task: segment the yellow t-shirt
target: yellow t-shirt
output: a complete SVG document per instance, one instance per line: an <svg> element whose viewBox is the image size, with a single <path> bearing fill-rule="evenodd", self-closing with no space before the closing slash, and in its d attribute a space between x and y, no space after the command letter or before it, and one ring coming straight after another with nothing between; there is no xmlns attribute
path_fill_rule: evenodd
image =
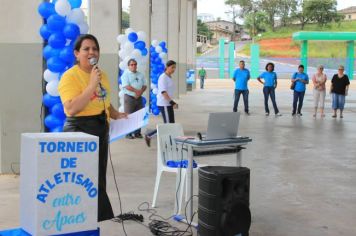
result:
<svg viewBox="0 0 356 236"><path fill-rule="evenodd" d="M88 85L90 78L90 74L80 69L78 65L75 65L64 73L61 78L58 87L60 97L63 104L66 102L71 100L81 94ZM90 101L84 109L75 115L76 117L81 116L89 116L101 114L104 109L104 102L108 119L110 119L109 113L110 99L110 85L106 73L102 72L101 83L102 90L99 85L96 90L91 97ZM64 111L67 116L69 115L64 107Z"/></svg>

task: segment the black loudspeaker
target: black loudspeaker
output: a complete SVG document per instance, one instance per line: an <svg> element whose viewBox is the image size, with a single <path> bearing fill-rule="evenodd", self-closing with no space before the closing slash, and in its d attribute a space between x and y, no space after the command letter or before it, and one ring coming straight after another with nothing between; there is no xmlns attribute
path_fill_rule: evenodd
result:
<svg viewBox="0 0 356 236"><path fill-rule="evenodd" d="M251 214L249 208L250 170L245 167L211 166L207 166L205 167L199 168L199 192L198 215L198 235L203 236L248 236L251 223Z"/></svg>

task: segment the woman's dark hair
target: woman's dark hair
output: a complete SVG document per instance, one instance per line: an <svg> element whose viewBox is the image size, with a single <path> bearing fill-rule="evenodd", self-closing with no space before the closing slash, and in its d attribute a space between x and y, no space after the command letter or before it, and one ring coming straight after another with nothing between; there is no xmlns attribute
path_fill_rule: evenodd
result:
<svg viewBox="0 0 356 236"><path fill-rule="evenodd" d="M303 66L302 64L298 66L298 69L301 68L305 69L304 68L304 64Z"/></svg>
<svg viewBox="0 0 356 236"><path fill-rule="evenodd" d="M166 66L166 68L172 66L172 65L176 65L176 62L172 60L168 60L170 61L167 61Z"/></svg>
<svg viewBox="0 0 356 236"><path fill-rule="evenodd" d="M131 62L135 62L137 65L137 61L135 59L131 58L131 60L130 58L127 64L129 66Z"/></svg>
<svg viewBox="0 0 356 236"><path fill-rule="evenodd" d="M94 43L95 43L98 50L99 52L100 50L100 49L98 41L96 37L90 34L85 34L80 36L79 37L75 42L74 47L75 52L76 51L79 51L82 44L85 39L86 41L86 39L94 41Z"/></svg>
<svg viewBox="0 0 356 236"><path fill-rule="evenodd" d="M267 72L268 70L268 66L271 65L272 67L272 71L274 71L274 64L270 62L266 64L265 69Z"/></svg>

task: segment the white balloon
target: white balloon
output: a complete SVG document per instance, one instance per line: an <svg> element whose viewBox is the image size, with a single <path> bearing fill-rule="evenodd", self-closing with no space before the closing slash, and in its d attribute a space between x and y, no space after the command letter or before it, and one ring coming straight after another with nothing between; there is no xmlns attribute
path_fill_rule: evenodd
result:
<svg viewBox="0 0 356 236"><path fill-rule="evenodd" d="M139 60L141 57L141 51L137 49L134 49L131 54L135 59Z"/></svg>
<svg viewBox="0 0 356 236"><path fill-rule="evenodd" d="M124 97L124 91L122 89L119 93L119 97L122 98Z"/></svg>
<svg viewBox="0 0 356 236"><path fill-rule="evenodd" d="M82 9L80 8L74 8L76 9L72 9L70 13L67 15L66 20L69 23L74 23L78 25L83 22L84 22L84 19L85 15Z"/></svg>
<svg viewBox="0 0 356 236"><path fill-rule="evenodd" d="M124 46L124 50L125 50L127 54L132 54L130 53L134 50L134 46L131 42L127 41Z"/></svg>
<svg viewBox="0 0 356 236"><path fill-rule="evenodd" d="M118 43L122 44L126 41L127 37L125 34L122 34L118 35L117 39Z"/></svg>
<svg viewBox="0 0 356 236"><path fill-rule="evenodd" d="M120 49L118 54L120 58L124 59L126 55L125 56L125 52L122 48L121 51Z"/></svg>
<svg viewBox="0 0 356 236"><path fill-rule="evenodd" d="M152 40L151 45L154 47L158 46L159 44L158 40Z"/></svg>
<svg viewBox="0 0 356 236"><path fill-rule="evenodd" d="M80 34L84 34L88 33L89 27L87 23L85 22L83 22L78 25L80 29Z"/></svg>
<svg viewBox="0 0 356 236"><path fill-rule="evenodd" d="M146 33L142 31L138 31L137 33L138 39L138 41L145 41L146 39Z"/></svg>
<svg viewBox="0 0 356 236"><path fill-rule="evenodd" d="M153 88L155 89L152 89L153 94L157 94L158 91L157 88Z"/></svg>
<svg viewBox="0 0 356 236"><path fill-rule="evenodd" d="M58 0L55 5L55 10L58 14L59 15L64 16L68 15L71 11L71 7L70 3L66 0Z"/></svg>
<svg viewBox="0 0 356 236"><path fill-rule="evenodd" d="M156 45L155 50L157 53L161 53L162 51L162 47L161 46L157 46Z"/></svg>
<svg viewBox="0 0 356 236"><path fill-rule="evenodd" d="M163 52L161 52L160 54L159 52L159 57L162 59L166 59L167 57L167 53Z"/></svg>
<svg viewBox="0 0 356 236"><path fill-rule="evenodd" d="M127 35L131 33L132 32L133 32L135 31L131 28L127 28L125 31L126 36Z"/></svg>
<svg viewBox="0 0 356 236"><path fill-rule="evenodd" d="M58 79L59 75L59 73L55 73L50 71L51 70L46 69L44 72L43 76L45 81L48 82L52 81L53 80Z"/></svg>
<svg viewBox="0 0 356 236"><path fill-rule="evenodd" d="M124 106L121 105L119 108L119 112L124 112Z"/></svg>
<svg viewBox="0 0 356 236"><path fill-rule="evenodd" d="M54 96L59 96L58 89L58 85L59 81L57 80L53 80L49 82L46 86L46 90L49 95Z"/></svg>
<svg viewBox="0 0 356 236"><path fill-rule="evenodd" d="M151 83L151 89L157 88L157 85L153 83Z"/></svg>
<svg viewBox="0 0 356 236"><path fill-rule="evenodd" d="M125 66L126 65L124 61L122 61L119 63L119 67L121 70L125 70L126 69Z"/></svg>
<svg viewBox="0 0 356 236"><path fill-rule="evenodd" d="M120 84L119 87L120 91L122 88L122 84Z"/></svg>

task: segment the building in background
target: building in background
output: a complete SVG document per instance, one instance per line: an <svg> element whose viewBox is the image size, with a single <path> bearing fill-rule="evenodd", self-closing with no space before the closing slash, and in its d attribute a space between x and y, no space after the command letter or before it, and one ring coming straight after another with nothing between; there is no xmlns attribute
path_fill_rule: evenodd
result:
<svg viewBox="0 0 356 236"><path fill-rule="evenodd" d="M344 20L347 21L352 20L356 20L356 6L352 6L344 9L339 10L338 13L343 15L345 16Z"/></svg>
<svg viewBox="0 0 356 236"><path fill-rule="evenodd" d="M224 38L227 42L240 40L243 29L241 25L237 24L235 26L232 22L224 20L217 20L219 21L214 21L204 22L213 33L213 35L211 39L211 44L217 44L220 39Z"/></svg>

